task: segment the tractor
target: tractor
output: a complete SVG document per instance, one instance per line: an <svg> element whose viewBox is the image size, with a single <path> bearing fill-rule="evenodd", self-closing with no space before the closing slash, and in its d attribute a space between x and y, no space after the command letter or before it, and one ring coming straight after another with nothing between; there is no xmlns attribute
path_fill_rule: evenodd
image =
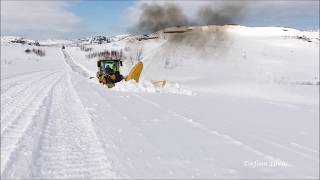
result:
<svg viewBox="0 0 320 180"><path fill-rule="evenodd" d="M122 62L121 59L117 58L104 58L106 59L101 59L97 61L98 71L96 75L100 83L107 85L108 89L114 87L116 83L121 81L124 80L126 81L131 80L135 80L137 83L139 80L139 78L143 68L143 63L141 62L138 63L133 67L128 75L124 77L124 76L120 74L120 67L122 66Z"/></svg>

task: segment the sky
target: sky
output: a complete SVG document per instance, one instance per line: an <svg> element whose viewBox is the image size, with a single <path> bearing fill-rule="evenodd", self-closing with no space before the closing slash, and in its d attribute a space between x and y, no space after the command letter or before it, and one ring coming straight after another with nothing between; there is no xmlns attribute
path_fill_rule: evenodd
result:
<svg viewBox="0 0 320 180"><path fill-rule="evenodd" d="M99 35L109 36L113 35L130 33L129 29L137 23L141 14L141 8L144 3L150 4L155 3L162 5L167 4L169 1L127 1L123 0L119 1L101 0L76 0L62 1L56 0L52 1L30 0L19 1L9 0L1 0L1 35L13 35L22 36L35 39L69 39ZM218 8L227 3L232 4L238 3L245 7L243 17L239 18L238 24L248 26L273 26L290 27L302 30L319 30L319 0L279 0L257 1L253 0L217 1L203 1L181 0L179 1L170 1L178 5L188 17L193 18L201 7L208 5L217 7Z"/></svg>
<svg viewBox="0 0 320 180"><path fill-rule="evenodd" d="M90 33L97 34L114 35L118 33L125 33L127 27L122 23L126 21L126 15L128 8L134 5L134 1L81 1L72 5L67 9L83 19L83 34Z"/></svg>

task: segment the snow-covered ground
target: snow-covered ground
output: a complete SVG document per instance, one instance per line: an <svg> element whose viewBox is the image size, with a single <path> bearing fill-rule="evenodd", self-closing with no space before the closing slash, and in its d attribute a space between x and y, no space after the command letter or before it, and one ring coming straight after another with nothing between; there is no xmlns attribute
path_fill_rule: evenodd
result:
<svg viewBox="0 0 320 180"><path fill-rule="evenodd" d="M75 45L68 46L63 50L52 41L46 46L39 47L2 42L1 47L1 178L145 178L291 178L319 178L319 32L303 32L286 28L253 28L238 26L227 26L221 39L215 36L216 27L202 27L193 31L197 33L177 40L166 37L158 39L139 41L134 40L134 36L110 43L85 46L93 48L91 52L85 52ZM142 53L140 59L145 63L139 84L132 82L120 82L111 90L88 77L94 77L97 69L95 59L88 59L86 55L93 52L99 52L107 49L122 50L126 57L122 72L125 76L137 59L137 53ZM42 57L24 52L28 48L42 49L47 54ZM154 86L151 82L165 79L168 83L163 88Z"/></svg>

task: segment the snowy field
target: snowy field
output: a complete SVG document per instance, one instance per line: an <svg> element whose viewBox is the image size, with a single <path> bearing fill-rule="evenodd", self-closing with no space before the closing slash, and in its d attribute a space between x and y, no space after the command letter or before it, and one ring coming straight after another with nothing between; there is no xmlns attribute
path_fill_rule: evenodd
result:
<svg viewBox="0 0 320 180"><path fill-rule="evenodd" d="M131 37L105 44L85 45L92 48L92 52L83 52L74 42L60 40L56 43L52 40L44 41L46 46L33 46L7 43L6 38L2 38L1 47L1 178L20 178L24 179L37 178L96 178L198 178L290 178L319 178L319 32L303 32L289 28L267 27L252 28L239 26L226 26L222 39L211 34L216 28L204 27L193 31L197 33L178 40L166 37L138 42ZM94 78L97 70L96 59L86 58L89 53L102 51L108 49L122 50L127 57L141 51L144 67L139 84L132 82L120 82L112 90L102 85ZM41 57L33 53L27 54L23 51L28 48L39 48L45 51L45 56ZM126 58L122 72L125 76L136 61ZM154 86L151 82L166 79L167 85L162 88ZM67 43L66 49L62 50L60 45Z"/></svg>

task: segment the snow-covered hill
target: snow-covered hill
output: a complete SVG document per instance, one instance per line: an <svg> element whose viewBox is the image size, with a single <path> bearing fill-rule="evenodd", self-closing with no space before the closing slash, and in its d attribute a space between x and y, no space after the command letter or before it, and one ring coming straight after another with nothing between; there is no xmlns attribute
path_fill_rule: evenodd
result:
<svg viewBox="0 0 320 180"><path fill-rule="evenodd" d="M13 43L22 44L24 45L25 44L29 45L40 46L39 42L34 40L28 39L22 37L12 36L1 36L1 44Z"/></svg>
<svg viewBox="0 0 320 180"><path fill-rule="evenodd" d="M319 32L305 32L281 27L205 26L194 27L183 33L168 33L161 31L153 34L154 39L139 40L139 36L127 36L110 43L97 44L77 43L67 45L65 50L55 46L39 46L47 53L43 57L24 53L25 49L35 46L7 43L1 43L1 178L37 178L144 178L218 178L295 178L302 179L319 177ZM114 89L109 89L88 77L95 77L96 69L96 58L87 58L88 54L106 50L122 50L124 54L124 64L122 72L125 76L137 60L143 61L144 67L139 84L132 82L120 82ZM151 81L167 80L167 85L163 88L153 86ZM80 46L85 46L89 51L82 51Z"/></svg>
<svg viewBox="0 0 320 180"><path fill-rule="evenodd" d="M107 43L120 41L126 38L132 36L129 34L121 34L123 35L118 35L109 37L103 36L94 36L85 38L81 38L73 41L76 43L79 44L100 44L98 45Z"/></svg>

